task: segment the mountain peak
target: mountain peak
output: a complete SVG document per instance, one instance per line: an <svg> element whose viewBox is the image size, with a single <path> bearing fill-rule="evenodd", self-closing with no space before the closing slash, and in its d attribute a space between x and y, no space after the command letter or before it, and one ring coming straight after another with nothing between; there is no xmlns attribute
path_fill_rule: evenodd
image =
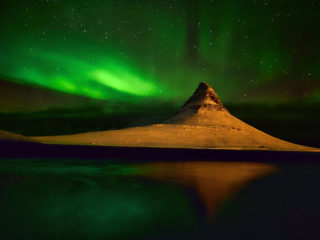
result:
<svg viewBox="0 0 320 240"><path fill-rule="evenodd" d="M215 91L205 82L201 82L193 94L185 103L182 107L175 115L164 123L182 124L201 125L211 125L224 124L225 122L226 115L230 115L226 108L223 105L221 101Z"/></svg>
<svg viewBox="0 0 320 240"><path fill-rule="evenodd" d="M207 83L203 82L201 82L193 94L185 103L182 108L192 108L192 109L197 111L201 108L209 110L209 111L214 109L220 111L226 110L223 105L221 101L216 93Z"/></svg>
<svg viewBox="0 0 320 240"><path fill-rule="evenodd" d="M203 89L213 89L209 86L210 85L205 82L203 81L199 83L197 90L200 88Z"/></svg>

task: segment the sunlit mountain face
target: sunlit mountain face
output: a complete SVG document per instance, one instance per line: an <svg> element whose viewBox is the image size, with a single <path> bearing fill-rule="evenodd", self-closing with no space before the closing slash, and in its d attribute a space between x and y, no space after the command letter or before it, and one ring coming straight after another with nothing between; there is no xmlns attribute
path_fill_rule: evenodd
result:
<svg viewBox="0 0 320 240"><path fill-rule="evenodd" d="M318 102L320 91L319 81L320 47L320 3L316 1L292 1L286 0L276 1L230 0L226 1L210 0L204 1L176 0L116 0L67 1L59 0L5 0L0 3L1 36L0 43L0 75L2 79L99 100L138 102L146 98L183 101L202 80L212 85L224 102L270 102L311 99Z"/></svg>

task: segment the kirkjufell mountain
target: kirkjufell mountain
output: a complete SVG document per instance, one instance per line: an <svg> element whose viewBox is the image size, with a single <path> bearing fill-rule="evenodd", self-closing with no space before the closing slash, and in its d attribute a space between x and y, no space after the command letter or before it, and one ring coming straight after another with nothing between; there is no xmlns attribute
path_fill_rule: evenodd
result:
<svg viewBox="0 0 320 240"><path fill-rule="evenodd" d="M162 124L155 124L150 126L129 128L120 130L113 130L83 133L71 135L39 137L35 137L32 139L46 143L72 144L91 145L113 146L130 147L148 147L171 148L187 148L210 149L230 149L253 150L299 151L313 151L317 149L287 142L271 136L249 125L235 117L226 109L216 93L208 84L201 82L196 90L193 94L176 114Z"/></svg>

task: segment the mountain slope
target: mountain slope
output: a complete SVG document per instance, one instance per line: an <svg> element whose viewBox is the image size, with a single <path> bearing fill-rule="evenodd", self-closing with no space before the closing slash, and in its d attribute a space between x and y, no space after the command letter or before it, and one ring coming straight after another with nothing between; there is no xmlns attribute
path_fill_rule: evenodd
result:
<svg viewBox="0 0 320 240"><path fill-rule="evenodd" d="M6 131L2 130L0 130L0 142L27 142L32 141L31 139L22 135Z"/></svg>
<svg viewBox="0 0 320 240"><path fill-rule="evenodd" d="M294 144L278 139L260 131L231 115L223 105L219 98L212 88L205 83L202 82L192 96L186 102L176 115L162 124L152 125L144 127L138 127L119 130L93 132L71 135L44 137L35 137L34 139L49 143L78 144L91 144L111 146L150 147L175 148L237 149L264 150L307 151L312 151L316 149Z"/></svg>

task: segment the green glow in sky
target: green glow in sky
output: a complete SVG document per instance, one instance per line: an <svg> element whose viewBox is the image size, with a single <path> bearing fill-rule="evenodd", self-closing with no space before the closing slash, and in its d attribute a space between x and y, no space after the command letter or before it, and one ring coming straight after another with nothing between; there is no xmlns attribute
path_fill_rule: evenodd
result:
<svg viewBox="0 0 320 240"><path fill-rule="evenodd" d="M315 91L305 86L310 86L310 82L317 87L319 81L320 37L319 33L320 21L320 4L314 1L285 0L281 1L261 1L237 0L221 1L161 0L145 1L118 0L66 1L59 0L49 1L36 0L32 1L7 0L0 3L0 19L2 23L0 45L0 77L6 79L97 99L132 101L132 99L152 98L169 99L176 102L183 101L191 94L200 81L205 81L214 87L224 102L238 102L252 95L251 102L263 96L267 101L286 99L287 95L278 95L279 99L274 99L274 92L287 92L293 99L312 95Z"/></svg>
<svg viewBox="0 0 320 240"><path fill-rule="evenodd" d="M146 96L155 96L159 92L159 88L154 80L145 76L137 70L122 61L111 58L96 55L91 59L85 58L81 56L77 58L67 51L61 52L55 52L47 50L36 51L32 49L24 53L22 48L23 55L16 58L13 57L8 60L1 59L7 67L6 76L16 81L37 85L65 92L89 97L97 99L111 99L116 98L121 93L128 94L141 97Z"/></svg>

